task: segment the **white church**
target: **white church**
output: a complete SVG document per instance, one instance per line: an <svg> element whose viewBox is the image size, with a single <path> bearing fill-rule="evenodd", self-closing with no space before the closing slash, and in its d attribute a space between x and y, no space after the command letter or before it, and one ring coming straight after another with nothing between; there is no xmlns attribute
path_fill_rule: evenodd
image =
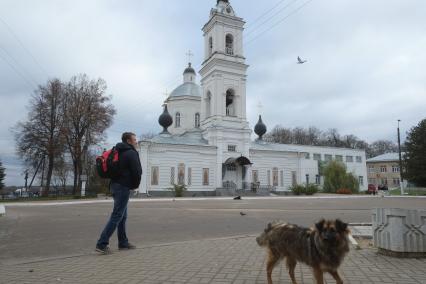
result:
<svg viewBox="0 0 426 284"><path fill-rule="evenodd" d="M352 149L276 144L265 142L262 138L267 129L259 115L259 121L253 129L258 138L252 139L252 130L247 120L246 107L247 64L244 55L243 42L244 20L237 16L228 0L217 0L216 7L211 10L209 21L203 26L205 54L200 72L201 78L201 86L197 84L197 74L190 64L183 72L183 84L177 87L166 99L163 113L159 119L159 123L163 128L163 132L151 139L141 140L140 145L140 154L143 170L142 181L138 192L153 195L166 195L174 184L187 185L188 195L216 195L224 192L249 191L261 191L281 193L288 191L290 186L297 184L315 183L320 184L322 180L318 170L318 161L340 160L346 164L349 171L359 178L361 189L367 189L367 175L365 151Z"/></svg>

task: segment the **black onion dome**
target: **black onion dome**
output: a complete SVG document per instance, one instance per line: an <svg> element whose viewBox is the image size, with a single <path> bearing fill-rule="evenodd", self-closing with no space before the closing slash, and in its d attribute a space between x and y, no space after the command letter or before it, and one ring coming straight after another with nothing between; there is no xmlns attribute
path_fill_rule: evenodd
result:
<svg viewBox="0 0 426 284"><path fill-rule="evenodd" d="M192 68L191 63L189 63L187 68L184 70L184 74L189 73L191 73L196 74L195 70Z"/></svg>
<svg viewBox="0 0 426 284"><path fill-rule="evenodd" d="M163 132L161 133L169 133L167 129L169 127L173 124L173 119L171 115L169 114L168 110L167 105L164 106L164 110L163 112L160 116L158 120L159 124L163 127Z"/></svg>
<svg viewBox="0 0 426 284"><path fill-rule="evenodd" d="M265 124L264 124L262 120L261 115L259 115L259 120L255 126L254 130L257 135L258 135L260 140L262 140L263 135L267 132L267 128Z"/></svg>

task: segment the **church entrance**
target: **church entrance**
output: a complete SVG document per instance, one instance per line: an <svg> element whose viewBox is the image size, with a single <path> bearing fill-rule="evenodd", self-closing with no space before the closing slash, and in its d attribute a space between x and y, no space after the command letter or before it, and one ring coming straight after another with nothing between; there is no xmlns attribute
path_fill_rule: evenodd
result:
<svg viewBox="0 0 426 284"><path fill-rule="evenodd" d="M249 182L246 182L246 178L248 173L248 168L251 164L248 158L242 156L238 158L231 158L227 159L223 165L222 170L222 174L223 188L234 190L244 190L249 189Z"/></svg>

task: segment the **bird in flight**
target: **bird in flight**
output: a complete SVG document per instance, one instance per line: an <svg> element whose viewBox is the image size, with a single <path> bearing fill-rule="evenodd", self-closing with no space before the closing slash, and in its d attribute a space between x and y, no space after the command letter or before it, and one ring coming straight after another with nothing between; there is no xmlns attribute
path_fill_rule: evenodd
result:
<svg viewBox="0 0 426 284"><path fill-rule="evenodd" d="M307 62L307 60L302 60L298 55L297 61L298 59L298 64L303 64Z"/></svg>

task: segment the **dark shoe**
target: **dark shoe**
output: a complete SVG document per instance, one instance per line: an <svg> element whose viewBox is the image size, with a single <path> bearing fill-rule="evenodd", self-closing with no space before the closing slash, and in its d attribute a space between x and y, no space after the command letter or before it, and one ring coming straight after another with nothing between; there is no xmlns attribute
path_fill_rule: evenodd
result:
<svg viewBox="0 0 426 284"><path fill-rule="evenodd" d="M112 254L112 252L108 246L107 246L103 248L97 246L95 250L95 251L100 253L104 255Z"/></svg>
<svg viewBox="0 0 426 284"><path fill-rule="evenodd" d="M119 246L119 250L129 250L136 249L136 246L130 243L128 244L126 245L128 246Z"/></svg>

